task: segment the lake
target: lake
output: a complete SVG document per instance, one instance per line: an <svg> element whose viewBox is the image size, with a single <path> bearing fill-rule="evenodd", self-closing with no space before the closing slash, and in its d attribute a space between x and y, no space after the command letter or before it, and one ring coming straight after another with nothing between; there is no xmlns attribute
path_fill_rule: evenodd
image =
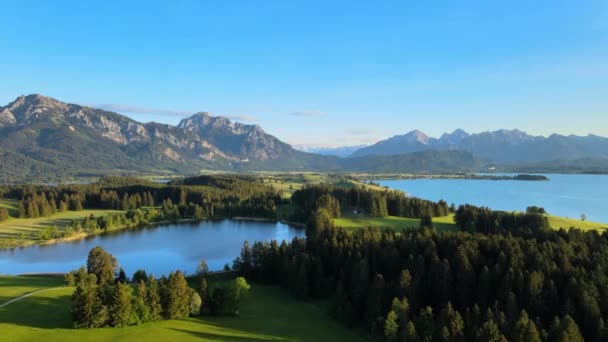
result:
<svg viewBox="0 0 608 342"><path fill-rule="evenodd" d="M436 201L443 199L449 203L485 206L499 210L512 210L525 211L527 206L534 205L544 207L550 214L579 219L582 213L586 214L587 220L608 223L608 175L580 175L546 174L550 181L473 180L469 179L432 179L382 180L377 182L383 186L404 191L412 196L428 199Z"/></svg>
<svg viewBox="0 0 608 342"><path fill-rule="evenodd" d="M223 220L192 223L176 223L119 231L70 242L65 242L51 245L23 247L10 250L0 250L0 274L11 275L30 273L64 273L85 265L89 251L96 246L101 246L118 259L119 266L124 268L129 277L138 269L144 269L148 272L158 276L180 269L190 274L194 273L199 261L204 258L208 263L210 270L221 270L226 263L232 265L232 261L239 256L244 241L249 241L250 245L257 241L285 240L289 241L295 237L305 236L305 230L281 223L247 220Z"/></svg>

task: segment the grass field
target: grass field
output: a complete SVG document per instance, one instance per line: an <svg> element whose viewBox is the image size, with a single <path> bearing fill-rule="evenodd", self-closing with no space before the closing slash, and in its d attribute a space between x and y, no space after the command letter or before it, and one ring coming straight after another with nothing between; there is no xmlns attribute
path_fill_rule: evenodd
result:
<svg viewBox="0 0 608 342"><path fill-rule="evenodd" d="M63 282L62 278L57 276L0 276L0 304L1 304L13 298L18 297L27 293L51 287L61 286Z"/></svg>
<svg viewBox="0 0 608 342"><path fill-rule="evenodd" d="M550 215L548 217L551 225L553 229L576 227L585 230L603 230L608 229L608 224L587 221L583 221L579 219L574 219L556 216Z"/></svg>
<svg viewBox="0 0 608 342"><path fill-rule="evenodd" d="M334 219L334 223L338 226L345 228L354 229L370 227L387 227L400 232L403 229L415 229L419 228L420 223L419 219L392 216L382 217L371 217L364 215L358 215L348 212L344 212L341 218ZM437 231L448 231L458 229L453 221L453 215L442 217L437 217L433 218L433 223Z"/></svg>
<svg viewBox="0 0 608 342"><path fill-rule="evenodd" d="M59 228L63 228L75 220L81 220L91 215L101 216L113 213L120 213L123 211L113 210L94 210L68 211L61 213L57 213L49 217L33 218L15 218L16 214L17 201L2 199L0 205L8 208L13 211L11 214L12 218L0 223L0 239L14 239L18 243L34 240L37 238L39 232L45 228L55 226Z"/></svg>
<svg viewBox="0 0 608 342"><path fill-rule="evenodd" d="M334 223L338 226L351 229L371 227L387 227L397 231L409 228L419 228L419 219L407 218L393 216L383 217L371 217L363 215L357 215L350 213L343 213L342 218L334 219ZM577 227L583 230L603 230L608 229L608 224L604 224L595 222L584 221L549 215L548 217L550 225L554 229ZM458 229L453 219L453 215L441 217L434 217L433 222L437 231L453 231Z"/></svg>
<svg viewBox="0 0 608 342"><path fill-rule="evenodd" d="M341 179L336 176L329 174L312 172L296 173L278 173L258 172L257 174L263 181L267 185L271 186L277 190L283 190L283 191L288 199L296 190L301 189L304 185L309 184L332 183L336 183Z"/></svg>
<svg viewBox="0 0 608 342"><path fill-rule="evenodd" d="M141 341L324 341L364 341L360 336L337 323L315 304L295 300L291 295L276 287L253 284L249 295L242 301L240 316L190 318L182 320L163 321L122 328L84 329L71 329L70 298L73 288L64 288L39 293L0 308L0 328L1 340L6 342L19 341L121 341L126 340ZM8 285L0 287L0 298L20 293L24 287L37 288L41 285L39 280L31 277L14 285L16 277L0 277L0 283ZM49 288L56 285L55 281L47 278Z"/></svg>

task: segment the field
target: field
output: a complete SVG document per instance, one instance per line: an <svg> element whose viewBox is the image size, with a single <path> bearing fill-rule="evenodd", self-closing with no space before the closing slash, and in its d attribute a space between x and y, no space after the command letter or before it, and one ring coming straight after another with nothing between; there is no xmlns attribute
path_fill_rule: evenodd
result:
<svg viewBox="0 0 608 342"><path fill-rule="evenodd" d="M407 218L393 216L383 217L372 217L345 212L341 218L334 219L334 223L338 226L351 229L365 228L370 226L375 227L387 227L399 231L403 229L414 228L419 228L419 219ZM550 225L554 229L576 227L585 230L603 230L608 229L608 224L604 224L595 222L584 221L549 215L548 217ZM458 229L453 220L453 215L441 217L433 217L433 223L437 231L453 231Z"/></svg>
<svg viewBox="0 0 608 342"><path fill-rule="evenodd" d="M79 341L138 340L159 341L219 341L364 341L360 336L337 323L321 309L312 303L294 300L291 295L276 287L253 284L250 293L242 302L240 316L190 318L182 320L163 321L122 328L84 329L71 329L70 298L73 288L66 287L39 293L10 304L0 309L0 329L3 341ZM47 281L47 287L55 287L59 278L24 277L25 281L14 280L21 277L0 277L0 298L18 295L27 287L37 289ZM0 305L5 301L0 300Z"/></svg>
<svg viewBox="0 0 608 342"><path fill-rule="evenodd" d="M548 217L551 225L554 229L575 227L579 228L583 230L603 230L608 229L608 224L604 223L600 223L587 221L583 221L579 219L574 219L556 216L550 215Z"/></svg>
<svg viewBox="0 0 608 342"><path fill-rule="evenodd" d="M36 240L39 232L45 228L54 226L59 228L63 228L75 220L80 221L92 214L96 216L101 216L114 213L120 213L123 211L113 210L93 210L69 211L58 213L48 217L34 218L15 218L17 215L17 201L13 200L1 199L0 206L9 208L10 214L12 218L0 223L0 240L7 239L7 240L14 239L16 244Z"/></svg>
<svg viewBox="0 0 608 342"><path fill-rule="evenodd" d="M344 212L340 218L334 219L335 225L345 228L352 229L371 227L387 227L400 232L403 229L415 229L419 228L420 223L419 219L392 216L382 217L372 217L365 215L359 215L348 212ZM457 228L453 220L453 215L442 217L434 217L433 220L434 225L437 231L447 231L454 230Z"/></svg>
<svg viewBox="0 0 608 342"><path fill-rule="evenodd" d="M63 282L62 278L57 276L21 276L17 277L11 276L0 276L0 305L5 302L13 298L18 297L27 293L51 287L61 286Z"/></svg>
<svg viewBox="0 0 608 342"><path fill-rule="evenodd" d="M255 174L260 177L265 184L271 186L276 190L282 190L286 198L290 198L292 193L302 188L306 184L335 183L340 179L333 175L322 173L307 172L301 173L282 173L258 172Z"/></svg>

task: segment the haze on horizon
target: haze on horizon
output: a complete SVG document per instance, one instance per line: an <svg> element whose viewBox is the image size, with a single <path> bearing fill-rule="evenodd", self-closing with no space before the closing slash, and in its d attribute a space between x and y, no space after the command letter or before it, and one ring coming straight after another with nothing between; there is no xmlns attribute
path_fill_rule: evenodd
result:
<svg viewBox="0 0 608 342"><path fill-rule="evenodd" d="M51 3L26 1L0 3L0 39L3 51L0 55L0 106L9 103L22 94L38 93L68 102L82 104L124 113L137 120L175 124L190 113L206 111L246 123L256 123L278 138L296 145L334 146L367 144L416 129L435 137L460 127L470 133L501 129L519 129L534 135L565 134L608 136L608 3L600 0L578 1L518 1L499 3L478 1L454 4L389 2L375 3L327 2L241 2L238 6L194 1L125 3L110 1L95 4L64 1Z"/></svg>

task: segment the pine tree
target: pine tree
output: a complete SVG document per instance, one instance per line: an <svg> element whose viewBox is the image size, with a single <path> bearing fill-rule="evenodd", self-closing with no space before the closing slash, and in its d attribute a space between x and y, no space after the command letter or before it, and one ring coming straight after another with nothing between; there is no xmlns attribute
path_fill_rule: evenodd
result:
<svg viewBox="0 0 608 342"><path fill-rule="evenodd" d="M459 312L453 309L452 305L448 302L447 306L442 311L440 315L440 321L442 326L446 328L451 339L458 340L462 340L464 337L464 322L462 317Z"/></svg>
<svg viewBox="0 0 608 342"><path fill-rule="evenodd" d="M519 318L515 324L512 330L512 334L511 339L512 342L540 342L540 336L535 324L532 320L530 320L525 310L522 310Z"/></svg>
<svg viewBox="0 0 608 342"><path fill-rule="evenodd" d="M391 309L388 313L386 318L384 322L384 335L387 341L395 341L397 340L398 332L398 315L392 310Z"/></svg>
<svg viewBox="0 0 608 342"><path fill-rule="evenodd" d="M559 330L558 341L579 342L583 342L584 340L579 328L575 321L567 314L562 320L560 324Z"/></svg>
<svg viewBox="0 0 608 342"><path fill-rule="evenodd" d="M133 275L131 280L135 283L145 282L148 280L148 276L145 270L141 269L138 269Z"/></svg>
<svg viewBox="0 0 608 342"><path fill-rule="evenodd" d="M148 281L148 285L145 298L146 303L148 307L150 321L154 321L162 319L162 309L159 285L157 281L154 276L150 275Z"/></svg>
<svg viewBox="0 0 608 342"><path fill-rule="evenodd" d="M204 310L209 301L208 286L207 281L205 277L203 277L200 284L199 289L199 295L201 299L201 312Z"/></svg>
<svg viewBox="0 0 608 342"><path fill-rule="evenodd" d="M139 322L143 322L142 323L150 321L150 310L147 301L147 296L148 290L146 285L144 281L140 280L137 290L136 297L134 301L133 310L137 317Z"/></svg>
<svg viewBox="0 0 608 342"><path fill-rule="evenodd" d="M189 308L190 294L188 285L182 272L177 270L174 274L172 272L164 285L164 289L161 292L161 301L165 318L170 319L176 319L188 317L190 311Z"/></svg>
<svg viewBox="0 0 608 342"><path fill-rule="evenodd" d="M484 323L479 331L477 336L476 341L481 342L507 342L507 339L502 335L498 326L497 326L493 320L489 320Z"/></svg>
<svg viewBox="0 0 608 342"><path fill-rule="evenodd" d="M431 212L426 212L421 216L420 221L420 229L433 229L433 226L432 217L430 213Z"/></svg>
<svg viewBox="0 0 608 342"><path fill-rule="evenodd" d="M72 315L75 327L92 328L105 326L108 320L107 312L107 308L102 301L102 290L96 286L94 281L92 282L88 281L78 285L72 296Z"/></svg>
<svg viewBox="0 0 608 342"><path fill-rule="evenodd" d="M412 321L408 321L406 325L405 332L404 340L408 342L417 342L419 339L416 329L415 325Z"/></svg>
<svg viewBox="0 0 608 342"><path fill-rule="evenodd" d="M119 271L118 279L116 279L120 282L124 283L128 283L128 277L127 277L125 272L123 268L121 267Z"/></svg>
<svg viewBox="0 0 608 342"><path fill-rule="evenodd" d="M131 313L132 308L131 303L131 295L132 291L131 287L127 284L120 282L114 288L111 300L109 307L110 321L110 325L116 327L120 327L128 325L130 321L131 317Z"/></svg>
<svg viewBox="0 0 608 342"><path fill-rule="evenodd" d="M88 290L84 286L78 285L72 295L72 307L71 312L75 327L90 327L91 325L93 314L93 303L89 301Z"/></svg>

